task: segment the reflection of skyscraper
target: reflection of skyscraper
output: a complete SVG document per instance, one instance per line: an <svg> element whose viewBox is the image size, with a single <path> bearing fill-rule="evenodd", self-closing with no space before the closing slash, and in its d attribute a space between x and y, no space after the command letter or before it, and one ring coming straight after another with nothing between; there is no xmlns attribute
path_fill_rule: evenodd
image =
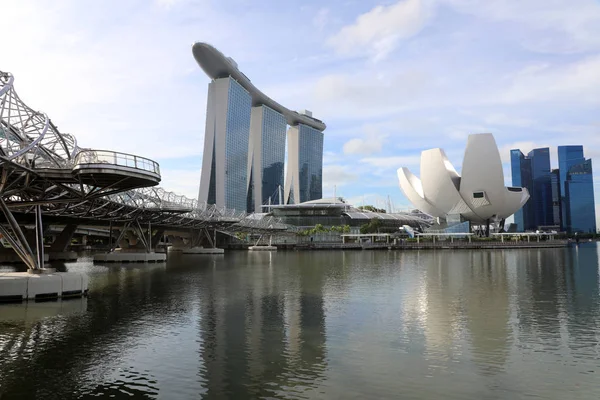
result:
<svg viewBox="0 0 600 400"><path fill-rule="evenodd" d="M598 318L600 309L599 268L600 247L595 243L582 245L571 249L566 263L568 284L570 293L566 297L569 304L567 315L568 320L567 327L569 331L569 345L574 350L582 349L587 344L597 343L597 332L600 327L600 322ZM595 347L590 345L590 350Z"/></svg>
<svg viewBox="0 0 600 400"><path fill-rule="evenodd" d="M323 132L303 124L299 124L288 129L288 167L285 185L285 204L295 204L303 202L322 198L322 186Z"/></svg>
<svg viewBox="0 0 600 400"><path fill-rule="evenodd" d="M242 257L252 257L252 274L219 274L203 281L200 326L200 351L203 368L199 372L203 384L207 389L209 398L255 398L276 397L281 388L302 384L310 387L323 371L325 359L325 314L322 291L324 276L321 269L313 274L289 276L292 265L289 269L271 268L271 257L279 257L275 264L285 264L285 254L249 254Z"/></svg>
<svg viewBox="0 0 600 400"><path fill-rule="evenodd" d="M524 252L520 255L515 256L514 262L526 267L517 269L517 284L516 303L519 322L518 329L519 336L524 342L532 337L543 337L549 343L556 345L561 339L560 314L563 307L561 303L564 299L564 273L563 268L566 263L564 249L539 249Z"/></svg>
<svg viewBox="0 0 600 400"><path fill-rule="evenodd" d="M510 310L509 301L509 289L506 265L502 253L486 252L471 252L471 270L465 270L470 287L474 287L478 289L465 291L464 308L471 340L474 362L480 366L483 374L493 374L503 369L507 359L512 338L512 331L509 325Z"/></svg>

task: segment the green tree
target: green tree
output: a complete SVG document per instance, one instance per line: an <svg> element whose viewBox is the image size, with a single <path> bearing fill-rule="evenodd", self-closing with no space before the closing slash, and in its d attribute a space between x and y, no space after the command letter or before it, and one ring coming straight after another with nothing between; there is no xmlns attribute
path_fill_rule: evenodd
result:
<svg viewBox="0 0 600 400"><path fill-rule="evenodd" d="M367 224L361 225L360 230L361 234L379 233L379 227L380 229L381 224L380 220L378 218L374 218Z"/></svg>
<svg viewBox="0 0 600 400"><path fill-rule="evenodd" d="M386 213L386 210L384 209L377 208L371 205L366 205L364 206L359 206L358 209L361 210L374 212L381 213Z"/></svg>

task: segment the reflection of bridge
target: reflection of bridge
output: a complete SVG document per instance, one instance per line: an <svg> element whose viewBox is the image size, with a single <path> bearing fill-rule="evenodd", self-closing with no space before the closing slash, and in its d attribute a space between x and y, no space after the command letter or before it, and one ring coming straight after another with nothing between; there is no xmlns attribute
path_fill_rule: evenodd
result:
<svg viewBox="0 0 600 400"><path fill-rule="evenodd" d="M130 232L143 244L145 252L151 252L155 238L160 238L166 230L180 232L197 237L202 230L212 229L224 231L268 232L284 230L288 228L272 217L263 217L210 206L201 206L195 201L155 186L160 182L160 172L158 163L143 157L111 151L79 148L74 136L60 132L46 114L31 109L18 96L14 89L14 79L11 74L0 71L0 207L6 219L0 225L0 232L30 270L40 270L44 264L44 234L42 217L60 221L68 227L84 222L118 227L120 235L111 251ZM33 218L36 226L35 232L26 232L20 224L21 220Z"/></svg>

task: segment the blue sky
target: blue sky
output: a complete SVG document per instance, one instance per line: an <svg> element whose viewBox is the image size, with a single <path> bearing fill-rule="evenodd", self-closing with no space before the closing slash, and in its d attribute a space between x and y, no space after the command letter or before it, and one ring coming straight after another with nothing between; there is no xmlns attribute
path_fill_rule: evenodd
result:
<svg viewBox="0 0 600 400"><path fill-rule="evenodd" d="M151 157L161 163L164 187L194 198L198 194L208 79L191 56L191 44L196 41L207 41L236 60L241 70L264 92L291 109L309 109L329 126L325 132L324 195L333 195L333 185L337 183L337 193L357 203L382 204L389 194L397 209L410 207L398 186L395 169L407 165L417 174L420 151L434 147L443 147L459 172L468 133L493 132L506 162L512 147L528 151L534 147L553 146L553 164L557 164L555 145L583 143L596 168L596 200L600 204L600 2L593 0L357 0L305 1L195 0L126 0L112 1L54 0L0 0L3 34L0 69L14 73L18 92L32 108L45 111L62 131L75 134L81 146L114 149ZM509 185L509 165L505 163L505 174Z"/></svg>

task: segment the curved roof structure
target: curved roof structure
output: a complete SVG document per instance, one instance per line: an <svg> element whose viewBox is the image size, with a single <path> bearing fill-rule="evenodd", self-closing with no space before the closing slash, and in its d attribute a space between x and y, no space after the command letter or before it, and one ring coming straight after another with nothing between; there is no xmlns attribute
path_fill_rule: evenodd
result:
<svg viewBox="0 0 600 400"><path fill-rule="evenodd" d="M430 215L443 218L451 214L459 214L464 218L472 222L482 223L490 219L505 219L517 211L530 199L527 188L513 187L505 187L501 159L493 134L477 134L469 136L462 167L462 177L457 173L442 149L433 149L422 152L421 159L421 180L404 167L397 171L401 189L409 200L422 211Z"/></svg>
<svg viewBox="0 0 600 400"><path fill-rule="evenodd" d="M265 105L282 114L286 119L289 125L303 124L314 128L320 131L326 130L326 126L322 121L286 108L263 93L251 83L250 79L240 71L234 61L226 56L214 47L207 43L197 42L192 47L193 55L199 65L211 79L225 78L230 76L243 86L251 94L253 106Z"/></svg>

